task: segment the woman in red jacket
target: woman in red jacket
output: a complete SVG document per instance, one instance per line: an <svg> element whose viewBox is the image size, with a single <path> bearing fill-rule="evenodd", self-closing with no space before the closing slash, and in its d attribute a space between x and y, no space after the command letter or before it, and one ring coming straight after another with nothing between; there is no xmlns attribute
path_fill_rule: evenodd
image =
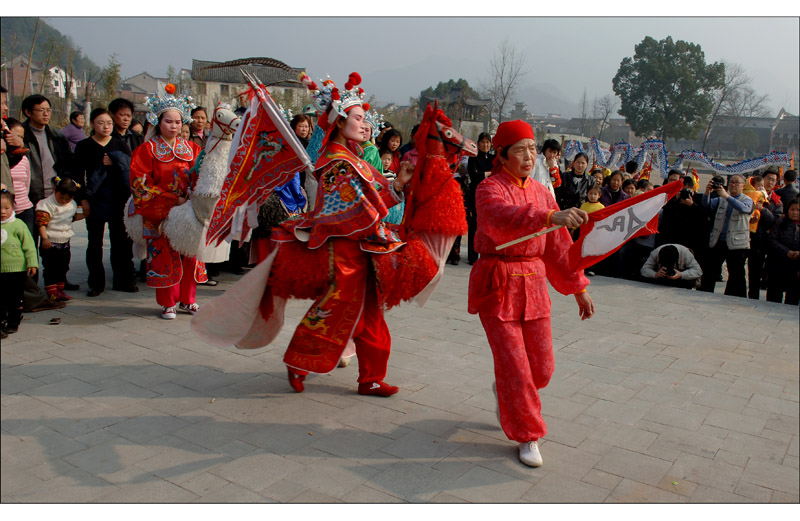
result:
<svg viewBox="0 0 800 521"><path fill-rule="evenodd" d="M185 98L168 95L163 98L149 98L152 110L147 117L152 125L148 131L148 140L134 151L131 163L131 189L136 212L142 216L144 233L147 240L147 286L156 288L156 300L163 308L161 315L164 319L176 319L176 304L180 303L179 308L193 315L200 309L195 301L196 285L208 281L205 265L192 257L187 257L174 250L166 237L158 229L173 207L187 203L191 189L196 182L196 173L190 172L201 150L199 146L180 137L182 123L192 121L188 113L190 106Z"/></svg>
<svg viewBox="0 0 800 521"><path fill-rule="evenodd" d="M474 247L480 255L470 274L469 293L469 312L480 315L494 358L500 424L508 438L519 443L519 458L526 465L537 467L543 464L537 441L546 434L538 390L546 386L553 374L554 362L550 324L550 302L545 279L561 294L574 294L583 320L594 314L594 304L585 289L589 282L582 273L568 270L567 252L572 243L567 229L588 222L587 213L574 207L560 211L553 196L543 185L531 178L537 154L533 130L529 124L518 120L501 123L493 140L497 154L490 177L481 183L476 192L477 228ZM496 246L553 225L565 227L497 252Z"/></svg>

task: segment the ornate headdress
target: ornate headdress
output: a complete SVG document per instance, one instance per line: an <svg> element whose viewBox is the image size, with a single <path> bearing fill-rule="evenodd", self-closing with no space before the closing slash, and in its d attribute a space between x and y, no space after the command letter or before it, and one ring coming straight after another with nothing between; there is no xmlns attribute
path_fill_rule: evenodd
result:
<svg viewBox="0 0 800 521"><path fill-rule="evenodd" d="M148 121L154 126L158 126L158 120L159 116L168 110L176 110L181 113L183 122L187 124L193 121L190 115L192 110L196 107L193 98L189 96L173 96L176 89L174 85L170 83L165 86L165 96L159 96L157 92L152 96L146 98L145 103L149 110L146 116Z"/></svg>
<svg viewBox="0 0 800 521"><path fill-rule="evenodd" d="M349 75L343 91L339 90L329 76L324 80L320 80L323 86L320 88L316 85L304 71L300 76L301 82L310 90L313 104L318 111L319 119L318 124L324 129L334 122L338 116L347 117L347 110L354 106L362 106L366 113L369 109L369 104L364 102L364 90L359 86L362 80L358 73L354 72Z"/></svg>
<svg viewBox="0 0 800 521"><path fill-rule="evenodd" d="M291 122L291 121L294 116L292 112L291 108L284 108L282 104L279 104L279 109L284 118L287 122Z"/></svg>
<svg viewBox="0 0 800 521"><path fill-rule="evenodd" d="M372 129L372 135L375 136L379 133L384 124L384 120L383 115L374 110L369 111L365 111L365 118L367 122L368 122Z"/></svg>

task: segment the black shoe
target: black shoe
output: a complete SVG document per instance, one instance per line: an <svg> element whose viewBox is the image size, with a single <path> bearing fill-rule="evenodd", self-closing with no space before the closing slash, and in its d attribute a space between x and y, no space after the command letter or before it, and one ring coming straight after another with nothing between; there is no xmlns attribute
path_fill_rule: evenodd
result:
<svg viewBox="0 0 800 521"><path fill-rule="evenodd" d="M64 289L67 290L72 290L72 291L80 289L80 285L79 284L75 284L68 281L65 281L64 285Z"/></svg>
<svg viewBox="0 0 800 521"><path fill-rule="evenodd" d="M3 330L0 330L0 338L3 339L7 338L9 336L5 329L1 329Z"/></svg>
<svg viewBox="0 0 800 521"><path fill-rule="evenodd" d="M52 301L48 299L30 311L31 312L49 311L62 308L66 306L66 302Z"/></svg>
<svg viewBox="0 0 800 521"><path fill-rule="evenodd" d="M130 293L134 293L139 291L138 286L134 283L124 285L115 285L111 288L115 291L125 292ZM91 296L93 295L88 295Z"/></svg>
<svg viewBox="0 0 800 521"><path fill-rule="evenodd" d="M17 332L18 332L18 325L10 325L10 324L6 326L5 331L8 334L13 334Z"/></svg>
<svg viewBox="0 0 800 521"><path fill-rule="evenodd" d="M102 294L104 290L100 290L90 289L87 294L88 297L96 297Z"/></svg>
<svg viewBox="0 0 800 521"><path fill-rule="evenodd" d="M203 283L199 283L200 285L204 285L213 287L218 285L219 283L218 281L213 279L209 276L209 277L207 281Z"/></svg>

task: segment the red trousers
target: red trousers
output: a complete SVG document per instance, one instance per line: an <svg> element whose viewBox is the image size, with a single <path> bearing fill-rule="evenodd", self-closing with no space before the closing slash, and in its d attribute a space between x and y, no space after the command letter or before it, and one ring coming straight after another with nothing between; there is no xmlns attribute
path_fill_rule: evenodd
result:
<svg viewBox="0 0 800 521"><path fill-rule="evenodd" d="M158 304L164 307L174 307L179 302L186 304L190 304L195 303L197 284L195 280L195 259L192 257L182 256L181 259L183 272L182 277L179 283L169 287L163 288L156 288L156 299Z"/></svg>
<svg viewBox="0 0 800 521"><path fill-rule="evenodd" d="M544 388L549 382L554 370L554 359L552 345L552 336L549 317L540 319L525 321L505 321L480 313L480 318L493 353L501 427L508 438L521 443L536 440L546 435L546 425L541 414L541 402L538 390Z"/></svg>
<svg viewBox="0 0 800 521"><path fill-rule="evenodd" d="M310 371L325 374L335 368L350 338L354 340L359 366L359 383L379 382L385 378L391 347L391 336L378 300L374 272L371 265L370 254L362 251L357 241L346 239L332 239L334 258L333 280L323 296L315 301L297 328L284 357L284 362L298 374L305 375Z"/></svg>

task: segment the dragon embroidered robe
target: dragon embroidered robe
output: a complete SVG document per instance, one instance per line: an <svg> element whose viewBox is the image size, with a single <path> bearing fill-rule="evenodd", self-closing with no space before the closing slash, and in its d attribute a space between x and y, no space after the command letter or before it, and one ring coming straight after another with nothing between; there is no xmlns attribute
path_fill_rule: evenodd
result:
<svg viewBox="0 0 800 521"><path fill-rule="evenodd" d="M194 143L178 137L174 147L170 147L161 136L157 135L134 151L131 162L131 188L133 199L134 212L142 215L144 236L147 240L147 286L157 288L167 288L180 283L183 275L184 267L193 271L191 275L197 283L208 281L205 265L193 259L192 262L184 262L180 254L171 247L168 239L160 231L160 226L172 208L178 204L179 198L188 198L192 187L196 182L196 174L189 172L201 150L199 146Z"/></svg>

